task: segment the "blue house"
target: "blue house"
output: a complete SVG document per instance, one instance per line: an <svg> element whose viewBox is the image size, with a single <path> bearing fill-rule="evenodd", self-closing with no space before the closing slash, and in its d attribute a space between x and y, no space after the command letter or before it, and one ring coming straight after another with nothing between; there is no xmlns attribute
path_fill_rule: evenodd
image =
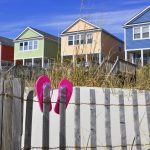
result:
<svg viewBox="0 0 150 150"><path fill-rule="evenodd" d="M150 63L150 6L144 9L144 10L140 12L130 20L124 25L124 31L125 49L125 60L128 61L133 62L131 63L137 64L142 66L146 64Z"/></svg>

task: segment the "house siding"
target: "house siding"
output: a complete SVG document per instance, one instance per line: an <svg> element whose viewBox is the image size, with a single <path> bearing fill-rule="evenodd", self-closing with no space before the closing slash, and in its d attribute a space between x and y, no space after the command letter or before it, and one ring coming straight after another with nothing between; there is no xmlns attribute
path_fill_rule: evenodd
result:
<svg viewBox="0 0 150 150"><path fill-rule="evenodd" d="M150 48L150 39L135 40L133 40L133 27L129 27L125 29L126 31L126 47L127 51L129 49L133 50L131 49L141 49Z"/></svg>
<svg viewBox="0 0 150 150"><path fill-rule="evenodd" d="M8 61L13 61L14 59L14 47L13 47L2 45L1 48L1 60Z"/></svg>
<svg viewBox="0 0 150 150"><path fill-rule="evenodd" d="M118 40L109 34L103 31L102 33L102 37L101 40L102 38L101 44L102 42L102 55L103 53L106 58L108 57L111 61L117 60L116 59L118 55L119 57L119 58L123 59L124 57L124 42L122 42ZM119 51L119 47L121 47L121 51Z"/></svg>
<svg viewBox="0 0 150 150"><path fill-rule="evenodd" d="M22 51L19 50L19 43L21 42L16 42L15 45L15 50L14 54L15 60L19 59L23 59L36 58L43 57L44 45L44 39L38 39L38 49L36 50Z"/></svg>
<svg viewBox="0 0 150 150"><path fill-rule="evenodd" d="M58 42L47 39L45 39L44 44L44 57L53 58L56 60L59 58L60 58L60 44L59 46Z"/></svg>

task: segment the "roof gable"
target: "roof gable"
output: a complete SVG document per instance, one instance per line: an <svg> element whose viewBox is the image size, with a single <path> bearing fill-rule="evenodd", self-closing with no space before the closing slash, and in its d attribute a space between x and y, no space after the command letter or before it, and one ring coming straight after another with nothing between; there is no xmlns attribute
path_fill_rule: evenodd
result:
<svg viewBox="0 0 150 150"><path fill-rule="evenodd" d="M15 40L30 39L28 38L42 37L48 38L48 39L57 41L60 39L58 37L45 32L31 27L27 27Z"/></svg>
<svg viewBox="0 0 150 150"><path fill-rule="evenodd" d="M130 25L134 24L143 23L150 22L150 6L147 7L142 11L128 21L125 25L126 27L126 25Z"/></svg>
<svg viewBox="0 0 150 150"><path fill-rule="evenodd" d="M99 29L101 29L99 27L89 22L87 22L87 21L80 18L77 20L67 28L60 34L63 34L73 32L86 30Z"/></svg>
<svg viewBox="0 0 150 150"><path fill-rule="evenodd" d="M43 35L42 35L31 28L29 27L27 27L16 39L16 40L21 39L25 39L37 37L43 37Z"/></svg>

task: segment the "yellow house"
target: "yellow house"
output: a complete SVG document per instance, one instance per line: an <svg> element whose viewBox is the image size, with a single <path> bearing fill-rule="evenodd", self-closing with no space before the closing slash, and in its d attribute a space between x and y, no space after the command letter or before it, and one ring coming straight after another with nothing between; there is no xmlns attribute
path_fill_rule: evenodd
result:
<svg viewBox="0 0 150 150"><path fill-rule="evenodd" d="M107 57L108 58L110 58L110 60L115 60L118 56L123 59L124 57L124 51L123 46L124 48L124 42L116 37L105 30L83 19L80 18L77 20L71 25L61 33L61 61L62 63L69 59L72 63L77 63L81 62L85 64L93 63L100 64L101 64L103 60Z"/></svg>

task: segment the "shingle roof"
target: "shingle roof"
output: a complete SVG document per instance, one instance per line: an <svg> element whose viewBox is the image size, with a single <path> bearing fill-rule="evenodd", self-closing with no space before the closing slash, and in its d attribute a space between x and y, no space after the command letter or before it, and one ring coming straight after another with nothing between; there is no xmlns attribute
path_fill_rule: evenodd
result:
<svg viewBox="0 0 150 150"><path fill-rule="evenodd" d="M13 40L5 37L0 36L0 44L3 45L14 46Z"/></svg>
<svg viewBox="0 0 150 150"><path fill-rule="evenodd" d="M51 39L56 40L56 41L60 39L58 37L45 32L35 28L31 27L30 28L34 30L45 37Z"/></svg>

